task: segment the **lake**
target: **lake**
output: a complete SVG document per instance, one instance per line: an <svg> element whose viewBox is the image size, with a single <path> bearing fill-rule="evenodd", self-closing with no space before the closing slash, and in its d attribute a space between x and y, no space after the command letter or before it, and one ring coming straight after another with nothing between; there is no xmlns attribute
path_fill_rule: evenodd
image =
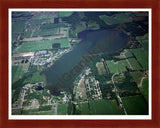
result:
<svg viewBox="0 0 160 128"><path fill-rule="evenodd" d="M116 52L127 46L128 40L128 36L121 31L120 30L112 29L100 29L98 30L89 30L83 31L78 34L78 38L81 38L82 40L78 45L73 48L73 50L68 53L65 54L50 67L43 72L42 74L44 74L46 78L47 86L50 89L51 93L55 95L59 95L60 91L64 90L67 91L72 91L73 87L72 83L73 83L75 79L81 72L80 68L76 68L75 70L75 66L81 63L83 65L81 62L84 60L83 56L89 55L102 52L104 53L104 52L109 54L110 53ZM98 49L99 46L101 46L101 50L100 48Z"/></svg>

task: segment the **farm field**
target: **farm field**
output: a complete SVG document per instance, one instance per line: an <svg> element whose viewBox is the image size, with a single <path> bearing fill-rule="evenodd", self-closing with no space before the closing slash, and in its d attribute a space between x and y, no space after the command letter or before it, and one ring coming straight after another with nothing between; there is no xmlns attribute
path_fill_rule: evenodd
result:
<svg viewBox="0 0 160 128"><path fill-rule="evenodd" d="M72 15L73 12L59 12L59 17L67 17L71 15Z"/></svg>
<svg viewBox="0 0 160 128"><path fill-rule="evenodd" d="M148 54L145 54L144 50L141 48L137 48L139 49L130 49L130 50L135 56L139 62L143 67L143 69L147 70L148 68Z"/></svg>
<svg viewBox="0 0 160 128"><path fill-rule="evenodd" d="M138 70L143 69L141 67L135 58L128 58L128 60L133 68L133 70Z"/></svg>
<svg viewBox="0 0 160 128"><path fill-rule="evenodd" d="M56 28L51 28L47 29L48 28L44 29L40 29L37 31L33 33L32 37L43 36L51 36L57 34L58 34L58 30L60 29Z"/></svg>
<svg viewBox="0 0 160 128"><path fill-rule="evenodd" d="M68 38L61 38L53 40L53 43L60 43L60 47L63 48L69 48L70 46L70 44Z"/></svg>
<svg viewBox="0 0 160 128"><path fill-rule="evenodd" d="M81 114L82 115L90 115L90 112L88 107L88 103L81 103L80 105L79 103L79 107Z"/></svg>
<svg viewBox="0 0 160 128"><path fill-rule="evenodd" d="M12 66L12 72L14 72L14 74L12 74L12 83L13 83L20 79L20 77L21 79L24 73L23 68L23 66L21 65L17 66Z"/></svg>
<svg viewBox="0 0 160 128"><path fill-rule="evenodd" d="M148 103L148 97L149 91L148 93L149 89L149 82L148 78L145 78L144 80L143 78L142 87L140 87L140 89L146 100Z"/></svg>
<svg viewBox="0 0 160 128"><path fill-rule="evenodd" d="M60 115L66 115L67 113L67 109L68 105L66 104L58 104L57 107L58 105L57 110L57 114Z"/></svg>
<svg viewBox="0 0 160 128"><path fill-rule="evenodd" d="M97 62L96 65L97 71L98 69L98 74L101 75L106 74L105 68L104 67L103 62Z"/></svg>
<svg viewBox="0 0 160 128"><path fill-rule="evenodd" d="M24 29L25 25L25 22L23 21L17 21L13 23L12 28L12 33L17 34L22 33Z"/></svg>
<svg viewBox="0 0 160 128"><path fill-rule="evenodd" d="M148 52L148 46L149 48L148 41L148 34L143 35L145 36L137 36L136 39L139 43L140 41L140 43L146 52Z"/></svg>
<svg viewBox="0 0 160 128"><path fill-rule="evenodd" d="M121 110L117 104L116 100L100 100L98 101L94 100L96 101L91 101L89 102L91 111L92 113L92 115L123 115L124 113L122 109Z"/></svg>
<svg viewBox="0 0 160 128"><path fill-rule="evenodd" d="M130 73L132 77L138 86L139 83L140 84L141 79L144 75L144 73L140 71L136 71L134 72L130 72Z"/></svg>
<svg viewBox="0 0 160 128"><path fill-rule="evenodd" d="M45 36L43 37L48 36L52 36L58 34L59 34L59 28L62 27L66 27L67 25L68 24L61 23L55 24L51 23L49 24L45 24L41 25L39 29L33 33L33 37L41 36Z"/></svg>
<svg viewBox="0 0 160 128"><path fill-rule="evenodd" d="M52 44L56 43L60 43L60 47L62 48L66 48L70 47L69 41L68 38L59 38L61 39L47 40L38 41L24 42L17 50L18 53L23 52L35 51L40 50L48 49L52 49Z"/></svg>
<svg viewBox="0 0 160 128"><path fill-rule="evenodd" d="M55 113L54 109L52 109L52 106L42 106L44 107L41 106L38 108L26 110L22 110L22 115L54 115Z"/></svg>
<svg viewBox="0 0 160 128"><path fill-rule="evenodd" d="M125 53L126 58L133 57L132 53L127 49L127 51Z"/></svg>
<svg viewBox="0 0 160 128"><path fill-rule="evenodd" d="M12 42L15 42L17 39L18 34L14 33L12 35Z"/></svg>
<svg viewBox="0 0 160 128"><path fill-rule="evenodd" d="M146 115L148 114L147 103L146 103L144 98L140 95L136 95L138 96L123 97L121 97L122 99L123 104L126 110L128 115Z"/></svg>
<svg viewBox="0 0 160 128"><path fill-rule="evenodd" d="M107 65L109 69L110 73L116 73L125 72L126 70L126 66L129 67L128 62L127 64L126 60L122 60L114 62L113 60L111 61L106 61Z"/></svg>
<svg viewBox="0 0 160 128"><path fill-rule="evenodd" d="M40 76L40 71L37 71L33 73L31 77L26 78L24 81L24 83L33 82L38 82L43 81L43 79L41 75Z"/></svg>
<svg viewBox="0 0 160 128"><path fill-rule="evenodd" d="M104 21L106 24L110 25L124 23L132 22L132 20L129 16L129 13L122 13L124 14L119 13L121 14L117 14L110 16L104 15L100 16L100 19Z"/></svg>

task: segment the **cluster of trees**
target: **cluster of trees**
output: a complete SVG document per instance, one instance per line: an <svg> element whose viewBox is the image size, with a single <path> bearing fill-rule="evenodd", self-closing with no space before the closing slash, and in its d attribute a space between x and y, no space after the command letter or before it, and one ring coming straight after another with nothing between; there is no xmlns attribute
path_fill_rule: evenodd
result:
<svg viewBox="0 0 160 128"><path fill-rule="evenodd" d="M140 94L140 92L138 88L136 83L135 83L133 79L130 75L129 72L125 72L125 80L124 78L123 83L116 83L116 87L118 88L120 96L123 97L127 96L131 96Z"/></svg>

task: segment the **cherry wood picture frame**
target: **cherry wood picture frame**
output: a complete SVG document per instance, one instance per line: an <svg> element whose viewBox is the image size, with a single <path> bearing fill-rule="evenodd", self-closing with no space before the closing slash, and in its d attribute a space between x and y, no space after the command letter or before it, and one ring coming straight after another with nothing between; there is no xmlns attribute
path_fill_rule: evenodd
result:
<svg viewBox="0 0 160 128"><path fill-rule="evenodd" d="M160 76L160 70L159 66L160 62L160 54L159 50L160 46L160 31L159 33L160 27L160 0L132 0L134 1L126 0L109 0L111 1L105 0L29 0L0 0L0 128L26 128L30 127L37 128L68 128L66 127L73 128L71 127L87 128L91 127L94 128L105 127L109 128L110 127L115 128L113 127L124 128L128 127L147 128L159 128L160 126L160 81L159 82ZM152 58L152 68L151 66L152 73L152 107L151 111L152 115L152 120L126 120L122 119L116 120L76 120L9 120L9 116L8 112L9 106L8 102L9 98L8 90L9 84L9 73L8 75L9 69L8 70L9 60L9 47L8 49L9 43L9 25L8 21L9 15L9 8L67 8L95 8L100 9L105 8L103 9L116 8L148 8L152 9L152 54L151 52Z"/></svg>

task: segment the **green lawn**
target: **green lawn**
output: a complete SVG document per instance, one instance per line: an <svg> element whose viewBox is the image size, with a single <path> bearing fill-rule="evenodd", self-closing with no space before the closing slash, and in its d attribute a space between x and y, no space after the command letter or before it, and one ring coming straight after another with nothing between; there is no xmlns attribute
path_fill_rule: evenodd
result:
<svg viewBox="0 0 160 128"><path fill-rule="evenodd" d="M117 14L110 16L105 15L101 15L100 18L102 20L107 24L110 25L124 23L132 22L132 19L130 18L128 13L121 13Z"/></svg>
<svg viewBox="0 0 160 128"><path fill-rule="evenodd" d="M116 100L100 100L98 101L94 100L96 101L91 101L89 102L92 115L123 115L124 113L122 109L121 110L117 104Z"/></svg>
<svg viewBox="0 0 160 128"><path fill-rule="evenodd" d="M125 97L122 98L122 100L123 104L126 110L128 115L147 115L148 113L148 108L147 103L146 103L144 98L140 95L137 96Z"/></svg>
<svg viewBox="0 0 160 128"><path fill-rule="evenodd" d="M21 78L22 78L23 74L24 74L23 67L24 66L20 65L18 66L12 66L12 84Z"/></svg>
<svg viewBox="0 0 160 128"><path fill-rule="evenodd" d="M68 105L66 104L58 104L57 110L57 114L60 115L67 115L67 109Z"/></svg>
<svg viewBox="0 0 160 128"><path fill-rule="evenodd" d="M71 15L72 15L73 12L69 11L71 12L59 12L59 17L67 17Z"/></svg>
<svg viewBox="0 0 160 128"><path fill-rule="evenodd" d="M17 52L19 53L21 52L25 52L34 51L48 49L52 49L52 44L56 43L60 43L61 48L66 48L70 47L70 44L68 38L62 38L58 39L50 40L34 41L28 42L23 42L23 44L19 47Z"/></svg>
<svg viewBox="0 0 160 128"><path fill-rule="evenodd" d="M118 73L126 71L126 66L129 67L128 62L127 64L126 60L123 60L115 62L113 61L106 61L107 65L109 69L110 73Z"/></svg>

